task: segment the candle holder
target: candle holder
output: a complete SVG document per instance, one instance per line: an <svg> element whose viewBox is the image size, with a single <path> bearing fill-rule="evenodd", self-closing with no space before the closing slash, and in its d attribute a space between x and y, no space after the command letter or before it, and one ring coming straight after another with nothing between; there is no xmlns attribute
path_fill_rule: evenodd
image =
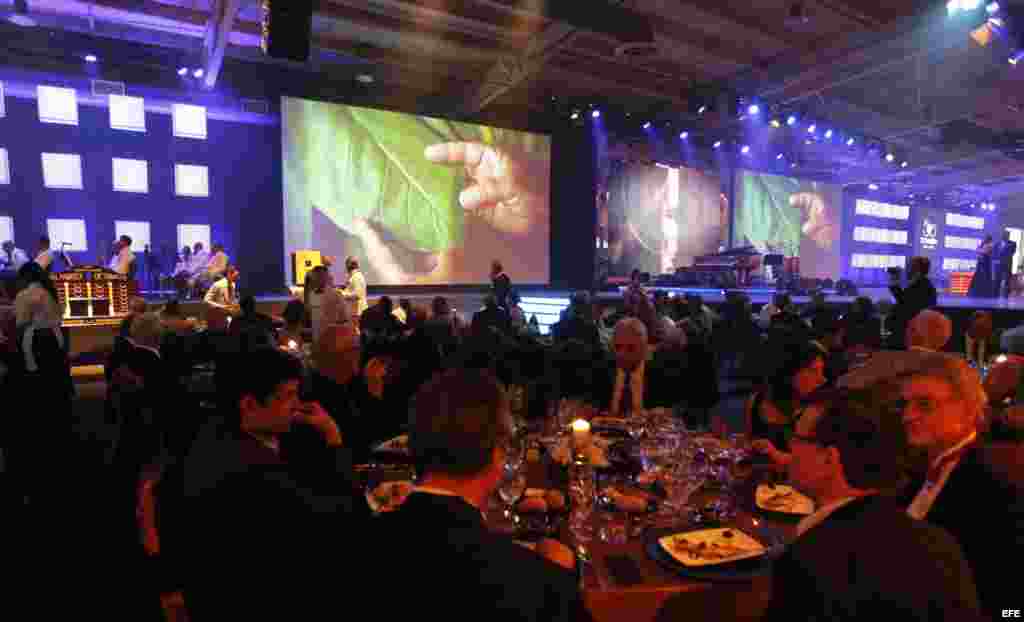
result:
<svg viewBox="0 0 1024 622"><path fill-rule="evenodd" d="M589 461L589 451L591 444L591 427L589 422L583 419L577 419L572 422L571 427L572 434L571 443L574 463L578 465L586 465Z"/></svg>

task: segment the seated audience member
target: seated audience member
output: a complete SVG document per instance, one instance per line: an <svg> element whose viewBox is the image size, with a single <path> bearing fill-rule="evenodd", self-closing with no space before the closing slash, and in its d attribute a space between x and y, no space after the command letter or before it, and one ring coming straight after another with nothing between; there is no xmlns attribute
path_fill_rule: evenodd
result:
<svg viewBox="0 0 1024 622"><path fill-rule="evenodd" d="M293 299L286 306L282 314L285 325L283 329L278 332L278 346L285 349L293 351L302 351L305 341L303 336L306 313L306 308L302 301Z"/></svg>
<svg viewBox="0 0 1024 622"><path fill-rule="evenodd" d="M1024 379L1024 351L1009 351L1007 354L998 356L990 366L984 380L983 385L989 404L996 406L1003 404L1007 400L1013 400L1017 398L1022 379Z"/></svg>
<svg viewBox="0 0 1024 622"><path fill-rule="evenodd" d="M272 347L249 352L222 376L224 384L218 387L226 419L233 422L226 436L200 439L185 459L166 474L158 492L162 555L172 563L183 583L189 618L194 621L240 619L295 619L302 612L323 612L333 598L329 583L317 569L342 555L356 563L361 557L354 538L363 531L367 511L365 501L352 482L349 454L336 424L318 404L299 401L302 366L296 359ZM280 451L280 437L294 427L307 427L319 433L320 446L286 458Z"/></svg>
<svg viewBox="0 0 1024 622"><path fill-rule="evenodd" d="M512 329L518 332L522 332L528 329L526 316L524 310L520 307L521 297L517 291L512 290L508 297L508 312Z"/></svg>
<svg viewBox="0 0 1024 622"><path fill-rule="evenodd" d="M441 369L442 362L440 350L425 329L427 314L427 310L419 306L411 306L408 314L405 334L397 345L396 354L404 362L395 389L402 394L401 401L406 403L425 382Z"/></svg>
<svg viewBox="0 0 1024 622"><path fill-rule="evenodd" d="M747 432L754 441L755 449L766 454L777 464L784 465L788 460L789 443L796 423L809 397L825 384L825 353L821 347L811 341L798 346L791 344L769 351L769 358L774 361L770 372L766 375L764 389L756 392L747 400L746 410Z"/></svg>
<svg viewBox="0 0 1024 622"><path fill-rule="evenodd" d="M178 300L173 299L168 301L160 312L160 318L166 330L170 333L180 336L187 336L193 334L196 328L196 322L192 319L185 317Z"/></svg>
<svg viewBox="0 0 1024 622"><path fill-rule="evenodd" d="M233 266L229 266L224 276L214 283L209 289L204 297L204 301L206 305L220 309L228 313L236 313L238 306L238 300L236 287L239 276L239 272L237 268Z"/></svg>
<svg viewBox="0 0 1024 622"><path fill-rule="evenodd" d="M868 297L858 297L854 302L850 311L843 319L846 326L845 337L846 349L852 360L856 361L865 359L873 352L881 348L881 321L876 313L874 303Z"/></svg>
<svg viewBox="0 0 1024 622"><path fill-rule="evenodd" d="M588 294L584 292L575 292L570 299L570 304L562 318L551 327L551 333L554 341L576 340L589 345L600 345L601 341L597 326L593 319L593 313Z"/></svg>
<svg viewBox="0 0 1024 622"><path fill-rule="evenodd" d="M443 297L438 296L433 299L431 307L432 313L424 327L425 332L440 349L442 358L446 358L454 354L463 330L459 319L450 307L448 301Z"/></svg>
<svg viewBox="0 0 1024 622"><path fill-rule="evenodd" d="M482 515L504 475L507 443L513 433L508 401L498 381L482 371L452 370L433 378L416 396L414 414L410 419L409 447L421 479L416 488L398 509L376 518L373 540L384 547L373 555L366 577L373 581L385 575L393 585L402 585L402 597L388 602L388 618L426 617L450 620L537 621L589 620L572 571L573 554L555 541L543 540L534 552L487 528ZM450 594L454 585L473 596L438 599L438 594ZM394 534L410 534L409 538L395 538Z"/></svg>
<svg viewBox="0 0 1024 622"><path fill-rule="evenodd" d="M375 304L364 311L360 319L360 327L365 339L370 340L379 338L384 339L395 339L402 333L402 325L393 314L393 304L391 298L383 295Z"/></svg>
<svg viewBox="0 0 1024 622"><path fill-rule="evenodd" d="M501 335L509 334L510 328L510 324L508 315L505 310L498 306L497 299L492 295L487 295L484 299L484 308L474 314L471 327L471 332L475 337L490 336L495 331Z"/></svg>
<svg viewBox="0 0 1024 622"><path fill-rule="evenodd" d="M936 306L937 302L937 291L929 277L931 262L928 257L916 256L910 259L908 274L908 284L906 288L900 286L900 274L890 274L890 290L895 302L886 320L886 326L890 332L888 347L894 350L906 349L906 331L908 323L923 310Z"/></svg>
<svg viewBox="0 0 1024 622"><path fill-rule="evenodd" d="M825 352L825 376L827 384L832 384L840 377L848 372L852 364L852 357L847 351L845 345L846 326L844 321L838 318L836 313L822 313L815 317L812 329L815 336L815 342L820 345Z"/></svg>
<svg viewBox="0 0 1024 622"><path fill-rule="evenodd" d="M823 291L816 291L811 294L811 299L807 306L799 313L800 317L806 321L810 326L814 324L819 315L832 313L826 303L826 297Z"/></svg>
<svg viewBox="0 0 1024 622"><path fill-rule="evenodd" d="M705 304L701 296L693 294L686 294L686 318L682 320L684 327L688 334L693 333L706 343L710 343L715 325L721 318Z"/></svg>
<svg viewBox="0 0 1024 622"><path fill-rule="evenodd" d="M651 358L651 370L657 379L657 385L675 393L662 398L669 406L684 406L684 418L689 427L708 427L711 409L718 403L720 396L717 371L714 362L714 357L709 347L699 340L691 341L682 328L677 327L670 330Z"/></svg>
<svg viewBox="0 0 1024 622"><path fill-rule="evenodd" d="M981 619L973 577L958 544L945 530L909 518L897 496L884 494L899 486L907 450L906 439L899 420L882 412L881 402L865 393L839 395L810 407L796 425L788 471L793 484L814 499L817 510L798 524L796 539L773 567L773 595L765 620L822 620L839 621L904 619L944 621Z"/></svg>
<svg viewBox="0 0 1024 622"><path fill-rule="evenodd" d="M408 316L412 306L410 299L406 298L400 298L398 306L391 312L399 322L404 325L406 324Z"/></svg>
<svg viewBox="0 0 1024 622"><path fill-rule="evenodd" d="M1015 467L1017 482L997 477L988 458L988 448L978 443L978 427L985 414L986 399L978 374L959 357L928 351L878 352L867 364L841 379L842 385L854 388L867 387L891 398L889 410L902 419L910 446L920 454L910 489L908 515L948 530L961 546L977 582L982 609L986 614L994 617L1019 595L1018 582L1013 574L1006 572L1005 560L1019 558L1024 552L1024 496L1015 488L1020 484L1019 463Z"/></svg>
<svg viewBox="0 0 1024 622"><path fill-rule="evenodd" d="M937 311L926 309L917 314L907 325L906 334L906 341L908 349L913 349L931 351L942 351L952 335L952 323L949 318Z"/></svg>
<svg viewBox="0 0 1024 622"><path fill-rule="evenodd" d="M119 330L119 337L124 338L128 338L130 331L132 322L137 316L147 312L148 306L145 300L140 297L132 297L129 301L129 313L121 322Z"/></svg>
<svg viewBox="0 0 1024 622"><path fill-rule="evenodd" d="M774 295L772 303L763 306L759 314L759 326L763 329L768 329L774 316L790 308L792 304L788 294L778 293Z"/></svg>
<svg viewBox="0 0 1024 622"><path fill-rule="evenodd" d="M251 296L244 296L239 304L240 314L234 318L229 327L228 334L239 337L246 341L245 349L260 346L271 346L274 342L274 326L272 318L257 311L255 298Z"/></svg>

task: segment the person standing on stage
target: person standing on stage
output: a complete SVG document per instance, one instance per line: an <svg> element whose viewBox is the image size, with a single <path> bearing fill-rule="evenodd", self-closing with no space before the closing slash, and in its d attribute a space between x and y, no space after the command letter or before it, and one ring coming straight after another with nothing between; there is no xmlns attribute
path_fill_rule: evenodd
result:
<svg viewBox="0 0 1024 622"><path fill-rule="evenodd" d="M129 275L132 265L135 260L135 257L131 250L132 240L128 235L121 236L116 244L116 252L111 259L109 268L120 275Z"/></svg>
<svg viewBox="0 0 1024 622"><path fill-rule="evenodd" d="M226 253L222 244L217 243L212 246L212 254L206 267L205 281L212 284L223 277L230 263L229 257Z"/></svg>
<svg viewBox="0 0 1024 622"><path fill-rule="evenodd" d="M1017 250L1016 243L1010 240L1010 234L1009 230L1004 230L1002 240L993 248L992 257L993 291L996 298L1002 297L1009 298L1012 263Z"/></svg>
<svg viewBox="0 0 1024 622"><path fill-rule="evenodd" d="M16 247L13 241L9 240L3 243L2 248L3 253L0 253L0 271L8 271L17 272L24 265L30 261L25 251Z"/></svg>
<svg viewBox="0 0 1024 622"><path fill-rule="evenodd" d="M992 235L986 235L982 242L977 249L978 256L974 274L971 281L967 295L973 298L991 298L994 294L994 290L992 270L992 254L994 246Z"/></svg>
<svg viewBox="0 0 1024 622"><path fill-rule="evenodd" d="M238 269L234 266L228 266L224 276L212 285L205 295L204 301L207 305L218 308L230 314L238 312L237 282L240 274Z"/></svg>
<svg viewBox="0 0 1024 622"><path fill-rule="evenodd" d="M49 272L51 269L53 261L53 254L50 248L51 243L49 237L45 236L40 237L39 245L34 262L39 265L44 271Z"/></svg>
<svg viewBox="0 0 1024 622"><path fill-rule="evenodd" d="M354 317L361 317L363 312L368 308L367 295L367 286L365 278L359 267L359 262L355 257L349 256L346 260L346 269L349 275L349 280L347 285L342 294L347 298L356 300L356 307Z"/></svg>
<svg viewBox="0 0 1024 622"><path fill-rule="evenodd" d="M508 297L511 290L511 281L507 274L505 274L502 263L496 260L492 262L491 275L493 294L497 302L498 306L504 309L508 309Z"/></svg>

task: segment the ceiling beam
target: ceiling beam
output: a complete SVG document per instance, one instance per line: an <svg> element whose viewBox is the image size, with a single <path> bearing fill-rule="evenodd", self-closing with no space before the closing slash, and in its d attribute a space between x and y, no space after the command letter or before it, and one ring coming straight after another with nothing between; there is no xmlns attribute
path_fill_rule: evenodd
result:
<svg viewBox="0 0 1024 622"><path fill-rule="evenodd" d="M229 39L241 4L241 0L213 0L212 7L212 13L207 23L202 52L202 65L204 72L202 85L206 89L214 88L220 73Z"/></svg>

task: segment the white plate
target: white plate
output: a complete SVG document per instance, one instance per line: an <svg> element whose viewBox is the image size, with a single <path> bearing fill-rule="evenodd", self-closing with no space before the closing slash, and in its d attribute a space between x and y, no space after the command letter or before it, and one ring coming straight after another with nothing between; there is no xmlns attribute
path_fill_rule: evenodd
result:
<svg viewBox="0 0 1024 622"><path fill-rule="evenodd" d="M773 488L761 483L756 490L756 503L759 508L773 512L800 515L809 515L814 512L815 506L814 501L789 486L777 485Z"/></svg>
<svg viewBox="0 0 1024 622"><path fill-rule="evenodd" d="M408 435L401 435L380 444L375 448L375 451L380 452L408 453Z"/></svg>
<svg viewBox="0 0 1024 622"><path fill-rule="evenodd" d="M412 493L414 486L413 481L401 480L380 483L373 491L367 491L365 495L369 506L374 513L388 512L393 511L402 505L408 496Z"/></svg>
<svg viewBox="0 0 1024 622"><path fill-rule="evenodd" d="M664 550L680 563L688 567L695 567L717 565L762 556L767 552L766 547L752 537L736 528L717 528L676 534L660 538L659 543ZM688 550L677 545L677 539L684 539L696 548L703 544L710 551L722 551L722 557L710 556L692 555ZM724 536L727 532L731 533L731 537Z"/></svg>

